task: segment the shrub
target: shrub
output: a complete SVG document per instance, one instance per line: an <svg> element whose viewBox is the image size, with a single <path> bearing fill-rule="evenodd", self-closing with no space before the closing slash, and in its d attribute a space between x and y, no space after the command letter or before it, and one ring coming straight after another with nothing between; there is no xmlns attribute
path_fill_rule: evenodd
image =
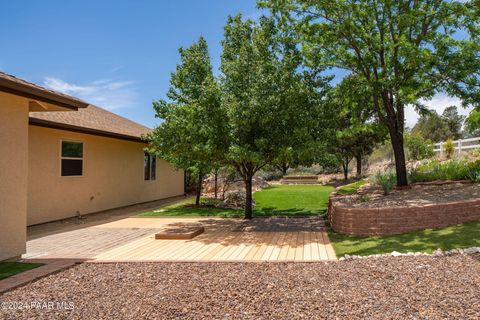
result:
<svg viewBox="0 0 480 320"><path fill-rule="evenodd" d="M468 179L472 180L472 177L475 177L477 172L480 172L480 161L469 163L465 160L460 159L456 160L451 159L442 163L436 160L430 161L420 165L409 173L409 178L410 182L428 182L438 180L463 180Z"/></svg>
<svg viewBox="0 0 480 320"><path fill-rule="evenodd" d="M270 181L279 180L282 178L283 178L283 173L278 170L264 170L266 171L261 171L257 173L257 176L266 181Z"/></svg>
<svg viewBox="0 0 480 320"><path fill-rule="evenodd" d="M453 156L455 149L454 143L453 143L452 139L447 139L447 140L443 145L444 150L447 158L449 159Z"/></svg>
<svg viewBox="0 0 480 320"><path fill-rule="evenodd" d="M396 183L396 176L394 171L388 171L384 172L378 172L374 175L373 182L378 185L381 186L384 195L388 195L393 189Z"/></svg>
<svg viewBox="0 0 480 320"><path fill-rule="evenodd" d="M414 160L420 160L429 158L433 157L435 153L433 145L431 141L425 139L418 133L413 133L405 135L405 143L408 153L409 159Z"/></svg>
<svg viewBox="0 0 480 320"><path fill-rule="evenodd" d="M468 164L468 174L467 178L473 182L480 183L480 160L477 160Z"/></svg>

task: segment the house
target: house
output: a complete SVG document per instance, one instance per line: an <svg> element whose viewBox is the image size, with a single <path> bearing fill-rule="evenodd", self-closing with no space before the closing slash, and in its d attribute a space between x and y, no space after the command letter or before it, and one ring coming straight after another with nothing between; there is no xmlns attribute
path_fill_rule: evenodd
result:
<svg viewBox="0 0 480 320"><path fill-rule="evenodd" d="M70 96L50 90L0 72L0 261L19 256L26 250L26 227L32 225L134 204L177 196L184 193L184 174L165 161L144 153L146 143L140 138L151 129Z"/></svg>

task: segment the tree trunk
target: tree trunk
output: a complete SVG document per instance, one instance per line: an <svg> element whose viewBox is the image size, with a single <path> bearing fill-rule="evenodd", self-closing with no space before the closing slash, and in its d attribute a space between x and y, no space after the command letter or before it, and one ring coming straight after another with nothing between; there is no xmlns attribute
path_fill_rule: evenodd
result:
<svg viewBox="0 0 480 320"><path fill-rule="evenodd" d="M214 176L214 198L217 199L217 194L219 193L217 193L218 177L218 171L215 171Z"/></svg>
<svg viewBox="0 0 480 320"><path fill-rule="evenodd" d="M288 169L289 169L289 165L285 163L281 163L283 164L276 165L276 168L280 171L281 171L284 176L287 175Z"/></svg>
<svg viewBox="0 0 480 320"><path fill-rule="evenodd" d="M252 219L252 176L250 175L246 177L245 178L245 184L246 196L245 211L245 215L244 219Z"/></svg>
<svg viewBox="0 0 480 320"><path fill-rule="evenodd" d="M348 170L349 160L347 156L343 161L342 164L344 176L344 180L347 181L348 179Z"/></svg>
<svg viewBox="0 0 480 320"><path fill-rule="evenodd" d="M202 189L203 176L201 172L199 172L198 177L197 185L196 190L196 195L195 206L199 206L200 204L201 191Z"/></svg>
<svg viewBox="0 0 480 320"><path fill-rule="evenodd" d="M357 177L360 177L362 174L362 158L361 154L358 154L356 157L356 173Z"/></svg>
<svg viewBox="0 0 480 320"><path fill-rule="evenodd" d="M394 151L395 165L397 182L397 186L408 186L407 174L405 157L403 135L398 134L390 132L391 139L393 151Z"/></svg>

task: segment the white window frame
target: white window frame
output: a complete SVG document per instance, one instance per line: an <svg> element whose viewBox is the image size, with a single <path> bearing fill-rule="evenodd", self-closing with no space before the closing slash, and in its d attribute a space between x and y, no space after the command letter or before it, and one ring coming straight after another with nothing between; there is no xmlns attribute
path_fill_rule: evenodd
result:
<svg viewBox="0 0 480 320"><path fill-rule="evenodd" d="M84 141L69 139L60 139L59 146L59 153L60 157L59 162L59 174L61 178L73 178L84 177L85 173L85 143ZM82 160L82 175L65 175L67 176L62 175L62 161L63 159L68 160ZM81 158L73 157L63 157L62 154L62 143L64 142L81 143L82 145L82 156Z"/></svg>

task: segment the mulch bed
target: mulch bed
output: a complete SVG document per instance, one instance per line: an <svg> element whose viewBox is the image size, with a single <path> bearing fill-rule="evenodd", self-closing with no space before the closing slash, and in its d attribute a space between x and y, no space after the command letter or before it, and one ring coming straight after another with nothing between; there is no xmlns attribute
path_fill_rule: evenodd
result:
<svg viewBox="0 0 480 320"><path fill-rule="evenodd" d="M407 206L413 206L444 203L458 201L480 199L480 185L472 183L448 183L440 185L436 184L414 185L409 189L394 190L389 195L384 196L382 190L378 187L370 186L366 186L364 190L361 194L348 195L337 198L336 200L353 207L384 207Z"/></svg>
<svg viewBox="0 0 480 320"><path fill-rule="evenodd" d="M199 319L295 319L299 318L354 319L480 319L480 264L474 257L466 255L455 255L446 257L421 256L373 258L325 263L153 263L83 264L45 278L0 296L2 302L60 301L73 302L75 306L73 310L0 310L0 318L45 319Z"/></svg>

